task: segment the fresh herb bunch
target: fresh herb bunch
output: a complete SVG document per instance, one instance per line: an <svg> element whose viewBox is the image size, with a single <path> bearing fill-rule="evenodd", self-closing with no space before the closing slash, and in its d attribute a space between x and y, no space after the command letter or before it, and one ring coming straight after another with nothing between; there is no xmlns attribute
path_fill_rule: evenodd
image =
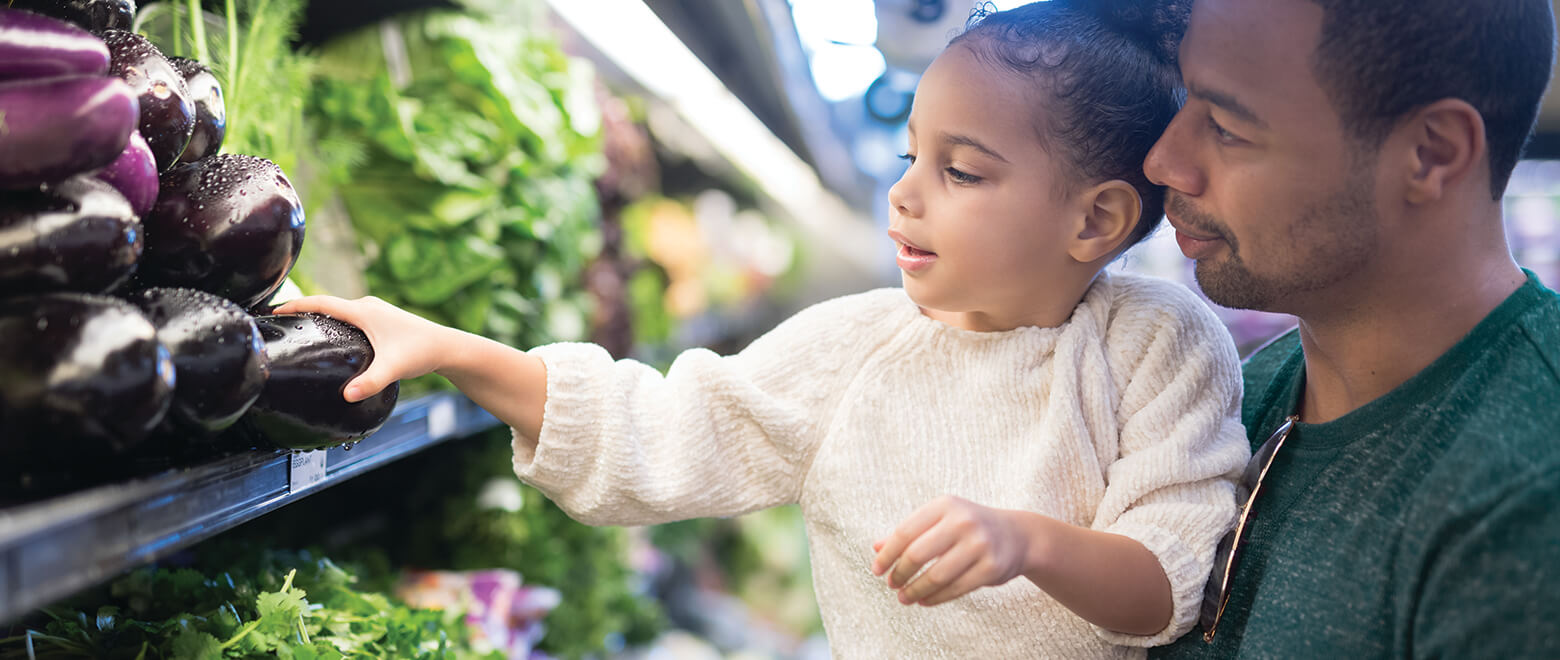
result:
<svg viewBox="0 0 1560 660"><path fill-rule="evenodd" d="M100 658L109 659L192 658L291 658L299 660L362 658L466 659L503 657L500 653L475 651L461 612L410 609L383 594L359 589L356 576L327 559L304 553L265 551L245 557L228 556L226 570L142 568L125 575L106 588L78 600L94 604L75 610L45 610L47 623L0 640L0 658Z"/></svg>
<svg viewBox="0 0 1560 660"><path fill-rule="evenodd" d="M592 70L584 63L565 56L522 2L517 9L466 7L464 11L432 11L407 15L333 39L320 48L318 75L309 110L319 134L357 143L362 159L333 186L350 216L369 260L367 275L370 292L432 320L519 346L585 337L589 305L580 274L599 250L598 208L593 181L603 168Z"/></svg>

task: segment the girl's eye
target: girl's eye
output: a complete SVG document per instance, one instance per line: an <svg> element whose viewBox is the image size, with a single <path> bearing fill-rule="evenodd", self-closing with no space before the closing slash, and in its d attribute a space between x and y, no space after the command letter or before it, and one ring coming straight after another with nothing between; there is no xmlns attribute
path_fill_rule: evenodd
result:
<svg viewBox="0 0 1560 660"><path fill-rule="evenodd" d="M898 158L913 164L915 160L915 156L908 153L898 155Z"/></svg>
<svg viewBox="0 0 1560 660"><path fill-rule="evenodd" d="M962 184L972 184L980 182L982 178L978 176L966 173L953 167L947 167L945 170L951 179L957 183Z"/></svg>

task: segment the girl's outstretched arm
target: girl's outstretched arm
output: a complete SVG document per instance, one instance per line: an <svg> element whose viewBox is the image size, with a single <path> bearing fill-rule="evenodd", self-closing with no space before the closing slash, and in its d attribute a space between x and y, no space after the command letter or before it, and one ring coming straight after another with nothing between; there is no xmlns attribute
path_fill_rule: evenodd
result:
<svg viewBox="0 0 1560 660"><path fill-rule="evenodd" d="M435 372L443 376L480 406L519 432L517 438L535 445L541 426L546 399L546 369L541 359L493 340L434 323L374 297L349 300L328 296L310 296L292 300L274 310L279 314L312 312L324 314L359 327L368 337L376 354L366 371L348 383L343 393L348 402L369 397L396 381Z"/></svg>

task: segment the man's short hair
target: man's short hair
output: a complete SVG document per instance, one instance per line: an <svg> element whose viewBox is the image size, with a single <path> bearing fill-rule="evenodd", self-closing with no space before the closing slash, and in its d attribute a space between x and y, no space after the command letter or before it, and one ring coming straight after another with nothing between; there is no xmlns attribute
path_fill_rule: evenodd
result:
<svg viewBox="0 0 1560 660"><path fill-rule="evenodd" d="M1555 50L1555 26L1550 0L1310 0L1325 9L1320 39L1312 60L1313 70L1352 137L1371 150L1378 148L1399 120L1409 113L1443 98L1457 98L1470 103L1483 117L1489 154L1491 194L1499 200L1532 131L1542 95L1549 81Z"/></svg>

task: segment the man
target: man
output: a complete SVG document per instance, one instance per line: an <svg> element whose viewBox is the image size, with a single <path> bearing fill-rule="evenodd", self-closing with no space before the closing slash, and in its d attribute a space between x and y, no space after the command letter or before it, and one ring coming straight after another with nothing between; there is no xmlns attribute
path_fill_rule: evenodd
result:
<svg viewBox="0 0 1560 660"><path fill-rule="evenodd" d="M1560 657L1560 299L1513 263L1503 233L1500 196L1532 127L1553 59L1555 23L1547 0L1195 0L1179 58L1189 99L1144 164L1150 179L1168 186L1167 215L1205 293L1218 304L1295 314L1301 324L1247 361L1244 418L1254 449L1278 447L1264 477L1260 463L1248 472L1248 486L1260 481L1226 581L1222 562L1215 569L1203 626L1155 654L1161 657L1373 658L1378 657L1516 658Z"/></svg>

